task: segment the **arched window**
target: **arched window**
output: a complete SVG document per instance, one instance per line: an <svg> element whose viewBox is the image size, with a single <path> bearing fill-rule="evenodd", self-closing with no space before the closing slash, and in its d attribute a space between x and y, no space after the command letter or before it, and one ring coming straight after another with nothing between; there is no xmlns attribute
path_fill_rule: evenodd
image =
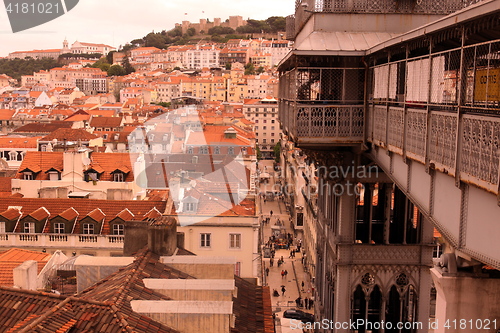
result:
<svg viewBox="0 0 500 333"><path fill-rule="evenodd" d="M394 327L399 322L405 323L406 322L415 322L417 313L417 295L415 287L409 283L409 279L405 273L399 273L395 279L395 283L391 288L387 297L386 312L386 322L392 322ZM392 329L386 329L386 332L398 332L411 333L416 331L408 328L400 330L394 328ZM414 325L409 325L410 327Z"/></svg>
<svg viewBox="0 0 500 333"><path fill-rule="evenodd" d="M373 275L367 272L362 278L361 283L356 288L353 294L352 298L351 317L353 321L362 320L367 325L356 327L359 333L364 333L370 331L373 333L379 332L379 328L376 324L380 323L381 318L382 296L381 290L377 284L375 284L375 279Z"/></svg>

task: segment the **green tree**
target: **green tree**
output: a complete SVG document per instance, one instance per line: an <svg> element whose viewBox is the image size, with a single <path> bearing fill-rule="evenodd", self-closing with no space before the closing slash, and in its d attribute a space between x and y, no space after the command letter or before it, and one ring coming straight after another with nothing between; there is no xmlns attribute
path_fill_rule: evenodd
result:
<svg viewBox="0 0 500 333"><path fill-rule="evenodd" d="M273 149L274 153L274 158L276 163L280 163L281 142L279 140L278 142L274 147Z"/></svg>
<svg viewBox="0 0 500 333"><path fill-rule="evenodd" d="M245 65L245 70L244 74L247 75L254 75L255 73L255 69L253 63L250 62Z"/></svg>
<svg viewBox="0 0 500 333"><path fill-rule="evenodd" d="M260 74L264 72L265 71L264 67L260 66L259 66L256 71L256 74Z"/></svg>
<svg viewBox="0 0 500 333"><path fill-rule="evenodd" d="M165 40L161 34L161 33L155 34L157 33L149 33L145 38L145 44L143 44L147 47L155 47L161 49L165 48Z"/></svg>
<svg viewBox="0 0 500 333"><path fill-rule="evenodd" d="M228 62L228 63L225 64L225 69L227 70L231 70L232 64Z"/></svg>
<svg viewBox="0 0 500 333"><path fill-rule="evenodd" d="M113 54L117 52L115 51L110 51L106 56L106 60L108 64L113 64Z"/></svg>
<svg viewBox="0 0 500 333"><path fill-rule="evenodd" d="M130 64L128 56L125 56L122 61L122 64L126 75L131 74L129 73L135 72L135 68Z"/></svg>
<svg viewBox="0 0 500 333"><path fill-rule="evenodd" d="M118 65L113 65L109 68L108 72L108 76L122 76L126 74L126 72L124 68L122 66Z"/></svg>
<svg viewBox="0 0 500 333"><path fill-rule="evenodd" d="M260 149L258 145L256 145L255 149L256 151L256 155L257 161L260 161L262 158L262 154Z"/></svg>
<svg viewBox="0 0 500 333"><path fill-rule="evenodd" d="M194 36L196 33L196 32L195 28L192 27L187 30L187 34L190 36Z"/></svg>
<svg viewBox="0 0 500 333"><path fill-rule="evenodd" d="M96 68L98 68L102 70L103 71L107 72L110 68L111 65L107 62L106 58L101 58L93 64L92 65L91 67Z"/></svg>
<svg viewBox="0 0 500 333"><path fill-rule="evenodd" d="M145 37L144 37L140 39L135 39L130 42L133 46L140 46L144 45L145 41Z"/></svg>
<svg viewBox="0 0 500 333"><path fill-rule="evenodd" d="M235 30L229 27L228 27L217 26L213 27L208 30L208 34L210 35L219 34L217 35L230 34L234 34L235 32Z"/></svg>

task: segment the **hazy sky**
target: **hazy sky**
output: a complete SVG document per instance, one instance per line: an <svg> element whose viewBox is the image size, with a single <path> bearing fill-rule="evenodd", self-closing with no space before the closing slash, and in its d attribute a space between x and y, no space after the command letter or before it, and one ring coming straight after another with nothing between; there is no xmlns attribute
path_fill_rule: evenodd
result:
<svg viewBox="0 0 500 333"><path fill-rule="evenodd" d="M12 32L4 6L0 2L0 57L7 56L9 52L41 49L62 48L62 42L66 36L70 45L77 40L83 42L102 43L117 47L137 38L141 38L152 31L170 30L177 23L186 20L196 23L202 18L207 18L211 21L218 16L224 21L230 16L239 15L246 19L265 19L271 16L286 16L294 13L294 0L148 0L80 0L77 6L66 14L47 23L15 34Z"/></svg>

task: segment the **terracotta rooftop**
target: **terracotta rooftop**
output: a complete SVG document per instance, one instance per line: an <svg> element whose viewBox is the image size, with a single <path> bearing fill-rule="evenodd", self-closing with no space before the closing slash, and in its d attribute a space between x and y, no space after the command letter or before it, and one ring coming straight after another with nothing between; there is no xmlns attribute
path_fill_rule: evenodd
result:
<svg viewBox="0 0 500 333"><path fill-rule="evenodd" d="M120 127L122 122L122 118L120 117L106 117L103 116L99 117L92 117L91 121L90 122L90 127L97 128L115 128Z"/></svg>
<svg viewBox="0 0 500 333"><path fill-rule="evenodd" d="M233 298L233 312L236 317L235 324L235 328L231 330L231 333L271 333L275 332L270 292L268 286L257 286L239 277L235 276L235 285L238 289L237 298Z"/></svg>
<svg viewBox="0 0 500 333"><path fill-rule="evenodd" d="M130 300L170 300L170 298L145 287L143 280L144 278L173 279L193 279L195 278L183 272L164 264L159 261L159 256L148 250L144 249L138 253L135 261L122 269L83 291L78 295L85 299L90 299L100 301L109 301L119 307L125 307L130 308Z"/></svg>
<svg viewBox="0 0 500 333"><path fill-rule="evenodd" d="M97 135L89 133L89 132L83 129L63 128L59 128L48 135L39 140L42 141L50 141L55 140L62 141L66 140L67 141L89 141L98 137Z"/></svg>
<svg viewBox="0 0 500 333"><path fill-rule="evenodd" d="M30 123L22 126L13 131L13 133L28 133L47 134L51 133L60 128L71 128L72 125L71 122L57 121L53 121L50 123L38 123L40 122Z"/></svg>
<svg viewBox="0 0 500 333"><path fill-rule="evenodd" d="M50 259L51 255L47 253L39 252L15 248L9 250L0 254L0 286L12 287L14 283L13 276L13 269L17 267L27 260L33 260L38 262L38 273L40 272L48 261Z"/></svg>
<svg viewBox="0 0 500 333"><path fill-rule="evenodd" d="M121 213L125 207L138 219L142 220L146 214L154 208L161 212L165 211L166 201L144 200L102 200L80 199L51 199L29 198L0 198L0 215L9 214L14 218L18 217L17 213L12 209L8 211L8 208L13 206L17 207L21 207L22 218L31 214L43 206L50 214L51 219L58 216L70 214L67 209L73 208L78 214L78 220L81 220L97 208L105 215L102 234L109 234L110 230L109 226L109 222L114 219ZM50 228L46 228L43 232L48 232ZM79 232L75 227L75 233Z"/></svg>
<svg viewBox="0 0 500 333"><path fill-rule="evenodd" d="M174 333L179 332L147 317L138 314L129 309L117 306L108 302L101 302L74 297L66 298L52 294L1 287L0 292L0 315L0 331L6 332L55 333L63 333L67 332L76 333L98 332L107 333L129 332L146 333L155 332Z"/></svg>
<svg viewBox="0 0 500 333"><path fill-rule="evenodd" d="M125 173L124 181L128 182L134 179L131 162L131 155L128 153L107 153L97 152L91 154L91 162L89 168L94 170L101 174L99 181L113 181L113 175L112 173L118 170ZM39 174L36 175L36 180L48 180L50 175L46 172L52 169L59 171L63 171L64 161L64 152L48 152L28 151L25 156L23 161L17 172L16 178L20 179L24 178L23 172L28 170Z"/></svg>

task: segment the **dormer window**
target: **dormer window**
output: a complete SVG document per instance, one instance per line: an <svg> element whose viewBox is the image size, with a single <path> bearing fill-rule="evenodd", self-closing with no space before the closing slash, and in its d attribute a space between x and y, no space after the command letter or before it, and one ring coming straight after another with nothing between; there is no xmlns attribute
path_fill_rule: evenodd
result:
<svg viewBox="0 0 500 333"><path fill-rule="evenodd" d="M184 203L185 207L184 207L185 212L196 212L197 208L197 204L195 203Z"/></svg>
<svg viewBox="0 0 500 333"><path fill-rule="evenodd" d="M94 234L94 224L88 223L84 223L82 227L82 233L85 234Z"/></svg>
<svg viewBox="0 0 500 333"><path fill-rule="evenodd" d="M193 147L188 147L187 152L189 154L193 154Z"/></svg>
<svg viewBox="0 0 500 333"><path fill-rule="evenodd" d="M124 174L120 172L117 172L113 174L113 181L116 182L124 182Z"/></svg>
<svg viewBox="0 0 500 333"><path fill-rule="evenodd" d="M199 152L201 153L199 154L208 154L208 147L206 146L200 146Z"/></svg>
<svg viewBox="0 0 500 333"><path fill-rule="evenodd" d="M52 168L45 172L49 175L48 176L49 180L54 181L61 180L61 173L60 171L53 168Z"/></svg>
<svg viewBox="0 0 500 333"><path fill-rule="evenodd" d="M97 171L93 169L90 169L84 172L84 181L88 182L93 181L95 182L99 180L102 173L98 173Z"/></svg>
<svg viewBox="0 0 500 333"><path fill-rule="evenodd" d="M23 172L23 179L26 180L32 180L34 179L34 175L33 172L27 171L29 172Z"/></svg>

